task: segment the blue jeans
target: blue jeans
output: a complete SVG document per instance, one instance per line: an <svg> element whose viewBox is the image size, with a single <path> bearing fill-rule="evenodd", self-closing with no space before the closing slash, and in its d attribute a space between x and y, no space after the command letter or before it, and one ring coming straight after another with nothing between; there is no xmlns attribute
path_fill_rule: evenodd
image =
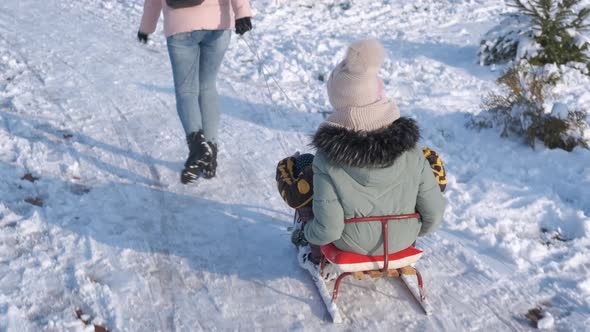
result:
<svg viewBox="0 0 590 332"><path fill-rule="evenodd" d="M191 32L179 33L167 38L167 45L173 73L177 111L186 134L202 130L207 141L216 143L220 116L219 111L218 93L216 87L216 77L229 43L231 35L230 30L199 30Z"/></svg>

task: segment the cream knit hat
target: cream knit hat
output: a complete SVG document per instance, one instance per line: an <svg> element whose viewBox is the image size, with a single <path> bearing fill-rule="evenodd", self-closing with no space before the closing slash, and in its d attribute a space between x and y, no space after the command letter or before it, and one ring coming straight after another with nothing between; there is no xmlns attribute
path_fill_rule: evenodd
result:
<svg viewBox="0 0 590 332"><path fill-rule="evenodd" d="M345 59L338 64L331 74L327 84L327 89L330 102L335 111L326 119L326 124L344 127L353 130L370 131L386 127L400 117L399 109L395 104L387 99L383 92L383 83L378 76L378 72L384 60L385 52L383 47L377 39L367 39L354 42L349 46Z"/></svg>

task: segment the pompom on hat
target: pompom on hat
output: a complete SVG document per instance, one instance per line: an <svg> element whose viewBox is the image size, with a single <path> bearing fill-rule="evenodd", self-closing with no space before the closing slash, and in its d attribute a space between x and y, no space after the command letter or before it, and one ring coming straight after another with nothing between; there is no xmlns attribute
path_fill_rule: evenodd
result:
<svg viewBox="0 0 590 332"><path fill-rule="evenodd" d="M386 97L383 91L383 82L378 76L379 70L385 59L385 50L379 41L375 39L366 39L353 42L349 47L345 57L333 70L327 83L327 88L329 99L334 111L326 120L325 124L343 127L353 130L364 131L372 131L388 126L400 117L400 113L398 107Z"/></svg>

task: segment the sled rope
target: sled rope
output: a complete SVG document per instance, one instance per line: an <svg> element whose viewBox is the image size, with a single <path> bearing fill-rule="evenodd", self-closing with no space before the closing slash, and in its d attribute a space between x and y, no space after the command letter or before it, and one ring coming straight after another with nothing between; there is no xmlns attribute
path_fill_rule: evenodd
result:
<svg viewBox="0 0 590 332"><path fill-rule="evenodd" d="M243 37L238 38L243 41L254 55L259 67L265 82L267 88L268 96L272 105L276 105L276 104L273 98L272 93L270 86L268 77L269 75L282 93L293 106L297 111L298 109L297 105L293 101L287 94L274 77L270 75L270 71L264 64L259 54L253 46L249 43L247 39ZM291 153L287 148L288 144L285 144L283 136L281 133L278 133L278 141L281 149L285 155L290 155ZM268 76L265 74L265 70L268 72ZM278 113L282 111L277 108Z"/></svg>
<svg viewBox="0 0 590 332"><path fill-rule="evenodd" d="M268 92L269 98L274 105L274 99L273 101L272 93L269 82L269 77L273 81L280 91L292 105L296 110L298 107L292 99L288 95L275 78L271 75L271 71L265 66L258 52L244 36L241 36L239 39L243 41L253 54L256 58L257 64L261 69L261 72L264 78Z"/></svg>

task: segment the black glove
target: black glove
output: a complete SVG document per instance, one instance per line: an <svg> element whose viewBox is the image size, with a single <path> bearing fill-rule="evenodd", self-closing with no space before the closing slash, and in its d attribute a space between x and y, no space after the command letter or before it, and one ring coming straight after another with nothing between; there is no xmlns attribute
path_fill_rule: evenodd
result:
<svg viewBox="0 0 590 332"><path fill-rule="evenodd" d="M137 34L138 41L143 43L146 44L148 40L148 34L144 33L140 31L138 31Z"/></svg>
<svg viewBox="0 0 590 332"><path fill-rule="evenodd" d="M237 34L242 35L248 31L252 30L252 26L251 19L250 17L242 17L244 18L237 19L235 22L235 30Z"/></svg>

